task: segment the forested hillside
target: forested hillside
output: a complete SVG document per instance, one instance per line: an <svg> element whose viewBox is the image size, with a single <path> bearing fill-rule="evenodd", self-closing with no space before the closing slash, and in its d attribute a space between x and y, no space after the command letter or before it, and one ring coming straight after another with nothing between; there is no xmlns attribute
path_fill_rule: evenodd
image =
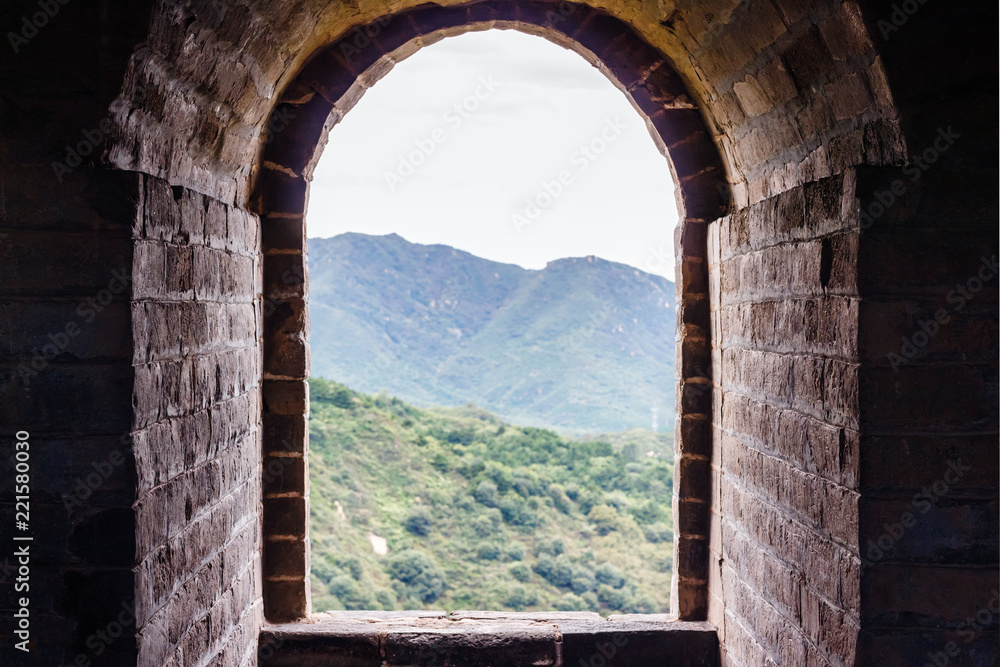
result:
<svg viewBox="0 0 1000 667"><path fill-rule="evenodd" d="M369 396L321 379L312 379L311 385L310 455L313 610L332 609L396 609L585 610L653 613L668 611L672 530L669 505L672 483L672 444L669 436L638 430L586 441L567 439L547 430L513 425L475 406L420 409L387 395Z"/></svg>

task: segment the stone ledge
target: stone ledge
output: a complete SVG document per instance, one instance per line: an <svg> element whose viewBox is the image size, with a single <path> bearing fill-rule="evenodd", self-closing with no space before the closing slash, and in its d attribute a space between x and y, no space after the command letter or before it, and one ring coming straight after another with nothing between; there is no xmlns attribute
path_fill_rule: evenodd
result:
<svg viewBox="0 0 1000 667"><path fill-rule="evenodd" d="M714 628L706 623L679 622L666 615L618 615L606 619L592 612L443 612L431 611L373 612L334 612L318 614L300 622L265 626L259 638L259 667L402 667L406 666L493 667L547 666L556 667L641 667L668 664L674 667L717 667L719 663L718 639Z"/></svg>

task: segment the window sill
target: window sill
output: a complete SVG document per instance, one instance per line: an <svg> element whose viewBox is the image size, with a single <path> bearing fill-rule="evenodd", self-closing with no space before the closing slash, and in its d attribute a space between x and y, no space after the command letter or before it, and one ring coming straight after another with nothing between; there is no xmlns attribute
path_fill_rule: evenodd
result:
<svg viewBox="0 0 1000 667"><path fill-rule="evenodd" d="M618 615L606 619L594 613L578 612L520 613L506 612L334 612L317 614L301 622L265 626L259 640L259 667L389 667L447 665L451 667L519 667L524 666L609 667L669 664L673 667L714 667L718 665L718 643L715 629L707 623L678 622L668 615Z"/></svg>

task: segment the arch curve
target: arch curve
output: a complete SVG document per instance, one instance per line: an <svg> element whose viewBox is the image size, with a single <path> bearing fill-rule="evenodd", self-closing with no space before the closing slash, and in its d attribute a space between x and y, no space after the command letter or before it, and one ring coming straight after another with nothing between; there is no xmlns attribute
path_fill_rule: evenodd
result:
<svg viewBox="0 0 1000 667"><path fill-rule="evenodd" d="M704 620L707 610L709 461L711 457L711 434L701 427L711 419L711 340L708 301L707 225L728 211L731 191L724 165L702 111L670 60L626 22L588 5L550 0L498 3L487 0L458 6L425 5L391 14L351 29L312 54L280 94L266 123L247 206L261 218L265 306L263 377L264 465L287 450L306 453L309 356L305 214L310 180L331 128L347 114L362 96L398 62L444 37L488 29L512 29L535 35L575 51L605 74L626 96L644 120L659 149L667 156L675 181L681 221L676 232L678 385L674 503L676 538L671 607L682 620ZM290 528L278 519L291 493L307 504L307 472L298 482L264 477L264 603L267 619L282 622L307 615L310 609L308 527Z"/></svg>
<svg viewBox="0 0 1000 667"><path fill-rule="evenodd" d="M668 57L649 44L634 28L612 15L584 4L552 0L535 0L501 4L486 0L453 7L426 5L383 16L362 26L355 26L329 44L314 52L278 98L266 123L248 206L257 213L271 212L276 204L285 213L297 213L289 202L278 204L268 200L273 188L271 172L278 172L293 180L309 180L324 146L327 133L391 68L423 47L450 36L489 29L511 29L535 35L576 52L601 71L629 100L642 117L659 149L669 158L680 196L681 218L715 219L726 211L730 197L725 167L700 108Z"/></svg>

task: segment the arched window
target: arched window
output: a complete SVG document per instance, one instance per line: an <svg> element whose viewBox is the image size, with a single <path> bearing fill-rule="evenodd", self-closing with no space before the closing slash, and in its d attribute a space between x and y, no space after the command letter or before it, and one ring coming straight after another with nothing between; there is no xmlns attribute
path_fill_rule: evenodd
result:
<svg viewBox="0 0 1000 667"><path fill-rule="evenodd" d="M708 510L711 450L711 366L706 249L708 223L726 211L728 187L721 162L695 103L667 60L619 20L577 4L528 3L502 10L485 3L456 8L425 7L393 15L355 29L316 53L288 86L273 111L252 202L261 216L264 259L264 487L264 598L266 618L273 621L291 620L309 614L309 584L307 436L308 321L305 218L308 184L329 130L392 65L425 45L451 35L500 26L541 36L576 51L606 74L639 111L667 156L677 184L681 215L677 233L678 324L677 402L679 410L675 441L674 525L676 533L672 611L682 620L703 620L707 605Z"/></svg>

